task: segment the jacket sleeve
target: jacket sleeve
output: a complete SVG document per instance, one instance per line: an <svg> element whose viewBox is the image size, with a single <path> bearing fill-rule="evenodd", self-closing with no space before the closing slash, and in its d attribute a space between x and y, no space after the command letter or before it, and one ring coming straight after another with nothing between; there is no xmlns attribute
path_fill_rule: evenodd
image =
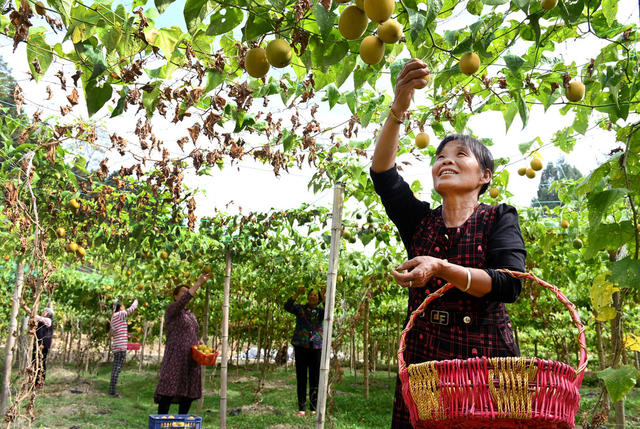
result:
<svg viewBox="0 0 640 429"><path fill-rule="evenodd" d="M370 169L370 173L376 193L380 196L382 204L389 218L396 226L403 242L406 248L409 249L412 237L420 221L431 212L429 203L418 200L415 196L409 185L399 174L396 165L390 169L384 172L377 173Z"/></svg>
<svg viewBox="0 0 640 429"><path fill-rule="evenodd" d="M504 268L514 271L525 271L526 250L519 225L516 208L503 204L498 207L497 220L488 240L487 271L492 280L492 289L485 297L489 300L508 303L516 302L522 288L522 280L516 279L505 273L497 271L497 269Z"/></svg>
<svg viewBox="0 0 640 429"><path fill-rule="evenodd" d="M289 298L285 303L284 305L284 309L288 312L296 316L299 316L301 311L301 307L299 304L295 304L295 302L293 298Z"/></svg>

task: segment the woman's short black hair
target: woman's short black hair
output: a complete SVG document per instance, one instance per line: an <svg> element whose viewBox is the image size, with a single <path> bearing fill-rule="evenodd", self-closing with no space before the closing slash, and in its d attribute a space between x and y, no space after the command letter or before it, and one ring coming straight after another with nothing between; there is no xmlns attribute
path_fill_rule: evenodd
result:
<svg viewBox="0 0 640 429"><path fill-rule="evenodd" d="M185 285L179 285L174 289L173 294L174 297L177 296L182 288L189 288Z"/></svg>
<svg viewBox="0 0 640 429"><path fill-rule="evenodd" d="M436 157L442 151L446 144L453 141L457 141L471 151L477 160L482 171L489 169L493 175L494 169L494 159L488 148L480 141L468 135L462 134L449 134L440 143L436 150ZM482 185L479 195L483 194L488 189L489 183Z"/></svg>

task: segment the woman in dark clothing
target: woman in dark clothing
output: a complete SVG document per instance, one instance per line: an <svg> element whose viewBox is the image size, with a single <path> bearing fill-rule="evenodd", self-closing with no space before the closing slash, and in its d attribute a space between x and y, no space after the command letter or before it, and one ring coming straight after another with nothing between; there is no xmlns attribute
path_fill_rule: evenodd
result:
<svg viewBox="0 0 640 429"><path fill-rule="evenodd" d="M202 274L192 287L178 286L174 291L173 295L174 301L167 308L165 312L165 322L167 340L158 382L154 395L154 402L158 404L158 414L168 414L172 402L179 402L179 414L188 414L192 401L202 396L201 371L199 364L192 359L191 346L199 343L198 329L199 325L194 315L185 308L202 284L208 280L210 274Z"/></svg>
<svg viewBox="0 0 640 429"><path fill-rule="evenodd" d="M36 353L40 352L40 363L37 367L36 376L36 388L40 388L44 383L46 376L46 364L48 353L51 347L53 332L53 324L52 320L54 313L51 308L48 307L43 310L42 316L36 316L37 322L36 334L37 342L33 352L33 360L35 364L39 361L36 358Z"/></svg>
<svg viewBox="0 0 640 429"><path fill-rule="evenodd" d="M311 413L315 414L316 408L323 335L324 308L318 306L322 295L312 290L307 295L307 304L303 306L295 303L300 294L305 291L305 286L300 286L297 291L284 305L286 311L296 316L296 324L292 339L292 345L294 346L297 382L298 411L297 416L306 416L306 399L307 371L309 376L309 396Z"/></svg>
<svg viewBox="0 0 640 429"><path fill-rule="evenodd" d="M501 267L523 272L526 253L515 209L508 205L489 206L478 202L479 195L487 189L493 175L493 159L487 148L477 140L465 135L448 135L436 149L436 158L431 171L435 190L442 196L442 205L434 209L426 202L417 199L406 182L399 176L395 163L399 129L406 111L409 107L414 89L423 85L429 72L421 60L410 60L397 78L395 99L376 146L371 169L372 180L389 217L397 227L410 259L392 271L397 283L409 289L407 318L424 300L428 293L449 282L456 286L432 304L416 322L406 339L405 359L408 364L436 360L463 359L479 356L496 357L520 355L514 340L511 325L504 303L515 302L521 290L521 281L496 270ZM411 428L408 410L404 404L399 377L395 392L392 428Z"/></svg>

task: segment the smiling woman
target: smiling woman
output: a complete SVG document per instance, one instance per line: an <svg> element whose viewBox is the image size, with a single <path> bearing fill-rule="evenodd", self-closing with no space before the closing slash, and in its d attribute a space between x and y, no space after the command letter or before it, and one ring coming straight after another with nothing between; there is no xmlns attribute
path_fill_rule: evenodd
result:
<svg viewBox="0 0 640 429"><path fill-rule="evenodd" d="M436 151L432 172L434 188L442 197L443 204L433 210L428 202L419 201L398 173L395 163L399 129L415 88L419 87L428 71L425 64L417 59L407 63L397 79L395 99L377 142L371 169L372 180L388 215L397 227L410 259L391 272L400 286L409 288L408 317L424 300L428 293L449 282L456 286L419 318L406 338L405 360L408 364L436 360L463 359L480 356L493 357L518 356L520 351L514 341L511 323L503 303L516 301L521 289L521 281L497 271L500 267L523 272L526 253L515 208L507 205L489 206L478 202L479 195L486 191L492 178L494 164L492 155L482 143L468 135L451 135L443 139ZM409 413L402 396L400 380L397 378L392 428L411 428Z"/></svg>

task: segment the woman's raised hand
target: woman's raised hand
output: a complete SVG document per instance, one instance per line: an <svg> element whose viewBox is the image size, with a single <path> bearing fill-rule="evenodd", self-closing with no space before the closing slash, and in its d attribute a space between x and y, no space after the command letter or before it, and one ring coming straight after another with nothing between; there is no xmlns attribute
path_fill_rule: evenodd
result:
<svg viewBox="0 0 640 429"><path fill-rule="evenodd" d="M395 96L392 107L394 114L401 115L408 110L415 89L424 87L427 82L426 76L431 73L424 62L418 59L412 59L406 63L396 80Z"/></svg>
<svg viewBox="0 0 640 429"><path fill-rule="evenodd" d="M441 259L428 256L420 256L409 260L398 266L396 269L392 270L392 274L398 284L404 287L425 287L428 281L433 277L437 276L445 261ZM406 270L413 269L410 271Z"/></svg>
<svg viewBox="0 0 640 429"><path fill-rule="evenodd" d="M198 287L202 286L211 276L211 273L203 273L198 279L196 282L198 285Z"/></svg>

